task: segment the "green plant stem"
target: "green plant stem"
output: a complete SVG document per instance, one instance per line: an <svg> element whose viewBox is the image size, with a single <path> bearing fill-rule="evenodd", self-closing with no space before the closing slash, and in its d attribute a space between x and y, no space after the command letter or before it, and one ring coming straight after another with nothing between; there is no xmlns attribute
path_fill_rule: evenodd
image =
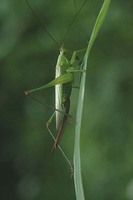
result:
<svg viewBox="0 0 133 200"><path fill-rule="evenodd" d="M84 72L82 73L80 87L78 101L76 118L75 135L74 155L74 181L76 197L77 200L85 200L85 198L82 181L81 168L80 148L80 140L81 126L83 107L84 100L85 86L86 75L88 56L89 58L90 51L97 36L103 22L109 7L110 1L111 0L105 0L100 11L94 26L90 39L85 56L83 62L83 68Z"/></svg>

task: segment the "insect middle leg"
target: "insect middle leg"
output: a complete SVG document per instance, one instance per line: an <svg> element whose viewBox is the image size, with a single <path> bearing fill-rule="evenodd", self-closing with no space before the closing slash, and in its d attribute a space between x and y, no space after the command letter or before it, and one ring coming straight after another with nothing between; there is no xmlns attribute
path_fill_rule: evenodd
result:
<svg viewBox="0 0 133 200"><path fill-rule="evenodd" d="M55 116L56 111L54 111L54 112L47 122L46 125L46 127L51 136L55 142L56 144L56 139L51 131L49 127L52 121L54 116ZM60 145L58 145L58 147L64 157L70 166L71 171L71 175L73 175L74 169L73 170L73 165L64 152ZM67 116L70 117L70 115ZM51 152L52 154L52 151Z"/></svg>
<svg viewBox="0 0 133 200"><path fill-rule="evenodd" d="M46 128L49 129L49 127L55 115L56 110L55 112L54 110L54 112L47 122L46 124Z"/></svg>
<svg viewBox="0 0 133 200"><path fill-rule="evenodd" d="M72 119L72 116L66 113L62 112L58 110L55 110L51 117L49 119L46 123L46 127L48 131L54 140L56 144L56 142L57 138L55 138L50 129L50 126L54 117L56 113L57 112L61 112L61 114L66 115L71 123Z"/></svg>

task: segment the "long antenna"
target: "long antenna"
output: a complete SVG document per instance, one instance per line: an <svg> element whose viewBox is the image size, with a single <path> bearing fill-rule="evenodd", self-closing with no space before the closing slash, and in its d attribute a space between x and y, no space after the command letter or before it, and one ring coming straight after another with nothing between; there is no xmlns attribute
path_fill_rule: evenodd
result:
<svg viewBox="0 0 133 200"><path fill-rule="evenodd" d="M78 41L81 41L80 38L79 23L79 19L77 19L77 28L76 26L77 30L77 34L78 32L77 38L77 43L80 43ZM78 9L77 5L76 0L74 0L75 13L77 14L78 10Z"/></svg>
<svg viewBox="0 0 133 200"><path fill-rule="evenodd" d="M60 47L59 43L52 37L52 36L48 31L44 25L42 23L38 17L33 9L28 1L29 0L26 0L27 4L29 7L34 16L42 28L44 32L48 34L48 35L51 39L58 47L59 49Z"/></svg>
<svg viewBox="0 0 133 200"><path fill-rule="evenodd" d="M84 6L87 1L87 0L84 1L84 2L78 11L76 9L76 14L71 23L68 30L67 31L64 38L62 43L64 43L64 42L66 39L71 29L71 28L73 25L80 12Z"/></svg>

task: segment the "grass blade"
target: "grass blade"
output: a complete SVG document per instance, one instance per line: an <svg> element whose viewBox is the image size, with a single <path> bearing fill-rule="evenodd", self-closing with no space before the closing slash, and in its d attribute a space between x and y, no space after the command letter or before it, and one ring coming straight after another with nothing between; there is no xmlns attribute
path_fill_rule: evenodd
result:
<svg viewBox="0 0 133 200"><path fill-rule="evenodd" d="M83 188L81 172L81 168L80 149L80 139L81 125L83 106L84 99L85 85L86 73L83 72L82 77L81 75L81 80L79 93L77 111L76 117L75 136L74 155L74 181L76 196L76 200L85 200L84 192ZM83 68L86 72L87 68L87 63L90 51L97 36L103 22L109 7L110 1L112 0L105 0L100 11L95 23L90 39L85 56L83 62Z"/></svg>

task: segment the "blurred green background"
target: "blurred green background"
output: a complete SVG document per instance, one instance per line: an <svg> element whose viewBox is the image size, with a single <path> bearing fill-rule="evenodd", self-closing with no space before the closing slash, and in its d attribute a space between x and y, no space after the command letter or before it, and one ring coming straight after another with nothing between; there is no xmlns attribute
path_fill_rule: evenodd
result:
<svg viewBox="0 0 133 200"><path fill-rule="evenodd" d="M36 102L29 98L24 96L24 90L27 89L41 86L54 78L54 73L57 58L59 51L57 47L40 26L34 17L25 0L1 0L0 5L0 111L1 115L0 122L0 173L1 171L0 179L1 183L0 188L0 199L3 200L11 199L16 200L51 200L55 199L74 200L75 198L73 180L70 176L70 170L68 165L58 150L52 157L50 154L53 142L48 132L45 127L45 123L53 112L51 109ZM86 200L133 200L133 82L133 58L132 49L133 41L132 14L133 0L114 0L112 3L106 19L104 23L89 57L83 117L81 140L82 171ZM29 0L36 14L47 28L53 37L61 44L65 34L75 14L74 2L70 0L64 1L54 0ZM97 15L104 0L88 0L65 41L65 47L74 50L81 49L86 47ZM76 104L78 90L74 90L71 99L71 113L73 117L73 123L68 124L61 142L62 147L72 161L73 155L74 131ZM54 107L54 87L36 94L36 98L48 103ZM85 0L76 0L78 9ZM55 133L54 121L51 130Z"/></svg>

